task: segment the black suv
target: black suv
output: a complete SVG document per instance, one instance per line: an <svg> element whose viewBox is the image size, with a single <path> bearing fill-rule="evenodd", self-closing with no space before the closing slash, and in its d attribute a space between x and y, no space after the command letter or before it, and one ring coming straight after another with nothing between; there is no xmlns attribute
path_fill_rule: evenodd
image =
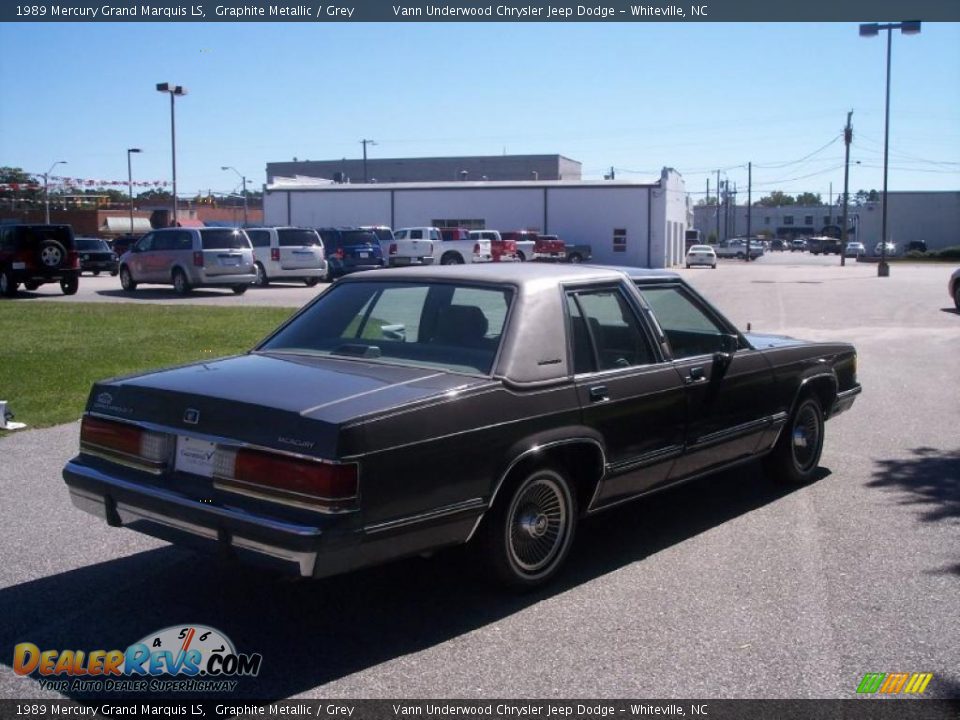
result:
<svg viewBox="0 0 960 720"><path fill-rule="evenodd" d="M72 227L67 225L19 224L0 225L0 295L10 297L16 296L18 286L22 283L27 291L31 291L46 283L59 282L63 293L67 295L76 294L79 285L80 263Z"/></svg>

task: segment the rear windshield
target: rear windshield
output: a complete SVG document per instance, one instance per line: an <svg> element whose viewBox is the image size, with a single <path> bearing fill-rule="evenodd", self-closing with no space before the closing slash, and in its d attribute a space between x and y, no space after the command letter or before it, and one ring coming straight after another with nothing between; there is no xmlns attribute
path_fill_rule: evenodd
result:
<svg viewBox="0 0 960 720"><path fill-rule="evenodd" d="M341 232L341 241L343 246L350 246L368 244L378 245L379 241L377 237L372 231L366 230L349 230Z"/></svg>
<svg viewBox="0 0 960 720"><path fill-rule="evenodd" d="M345 282L335 286L257 350L286 354L331 356L394 364L431 367L457 372L489 375L499 347L513 293L507 289L436 283Z"/></svg>
<svg viewBox="0 0 960 720"><path fill-rule="evenodd" d="M317 246L321 244L320 238L315 231L306 229L281 229L277 230L279 246L285 247Z"/></svg>
<svg viewBox="0 0 960 720"><path fill-rule="evenodd" d="M202 248L206 250L229 249L248 249L251 247L250 242L245 233L241 231L227 228L206 229L200 230L202 242Z"/></svg>
<svg viewBox="0 0 960 720"><path fill-rule="evenodd" d="M76 238L76 249L83 251L104 251L109 249L105 242L103 240L92 238Z"/></svg>

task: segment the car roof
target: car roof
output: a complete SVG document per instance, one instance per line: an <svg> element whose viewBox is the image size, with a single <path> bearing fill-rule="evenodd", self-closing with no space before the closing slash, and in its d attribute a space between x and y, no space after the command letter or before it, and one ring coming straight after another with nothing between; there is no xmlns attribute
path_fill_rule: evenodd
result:
<svg viewBox="0 0 960 720"><path fill-rule="evenodd" d="M361 273L343 278L339 282L413 280L448 280L460 282L499 282L516 285L537 284L547 281L574 283L595 280L621 280L625 274L632 280L677 280L680 276L670 271L628 267L579 264L531 263L473 263L469 264L439 267L433 266L403 267L378 270L372 273Z"/></svg>

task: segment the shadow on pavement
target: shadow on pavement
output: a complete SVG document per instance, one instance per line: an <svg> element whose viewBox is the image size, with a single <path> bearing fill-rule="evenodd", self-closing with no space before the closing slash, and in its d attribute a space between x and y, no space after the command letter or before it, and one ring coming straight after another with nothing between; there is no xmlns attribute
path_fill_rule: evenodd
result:
<svg viewBox="0 0 960 720"><path fill-rule="evenodd" d="M912 457L905 459L878 460L873 479L868 483L869 487L897 489L905 493L901 504L921 506L921 519L929 522L960 517L960 450L944 451L929 447L921 447L910 450Z"/></svg>
<svg viewBox="0 0 960 720"><path fill-rule="evenodd" d="M158 300L183 300L219 297L228 297L234 294L228 287L223 290L202 288L194 289L185 295L179 295L171 288L163 288L157 287L145 288L141 287L131 293L121 289L109 290L98 290L95 294L106 297L121 298L132 301L139 300L147 302L154 302Z"/></svg>
<svg viewBox="0 0 960 720"><path fill-rule="evenodd" d="M563 573L548 588L521 596L494 588L479 577L472 548L456 548L427 559L416 558L321 581L288 579L251 567L230 565L171 546L111 560L0 590L0 634L1 662L11 663L13 645L30 641L43 649L123 649L152 632L174 625L203 624L219 629L231 638L239 652L263 654L261 676L241 680L234 693L207 696L222 699L278 699L304 692L381 663L443 643L650 556L737 517L777 501L790 493L764 476L755 463L616 508L584 522ZM77 692L69 695L80 701L96 697Z"/></svg>

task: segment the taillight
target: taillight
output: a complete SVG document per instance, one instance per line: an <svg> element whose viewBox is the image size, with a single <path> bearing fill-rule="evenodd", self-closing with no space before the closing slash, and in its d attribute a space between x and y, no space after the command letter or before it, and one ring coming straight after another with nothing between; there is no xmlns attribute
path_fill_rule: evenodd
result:
<svg viewBox="0 0 960 720"><path fill-rule="evenodd" d="M258 496L286 503L333 509L343 508L348 502L356 499L358 495L358 473L356 464L333 464L311 459L294 457L272 452L245 448L236 449L219 447L216 455L214 471L215 487L228 491Z"/></svg>
<svg viewBox="0 0 960 720"><path fill-rule="evenodd" d="M343 260L344 258L344 251L342 247L341 248L337 248L337 249L334 254L335 257L339 260Z"/></svg>
<svg viewBox="0 0 960 720"><path fill-rule="evenodd" d="M389 255L396 255L398 251L398 248L396 243L391 243L389 246L388 251Z"/></svg>
<svg viewBox="0 0 960 720"><path fill-rule="evenodd" d="M473 254L478 255L479 255L481 251L479 243L475 243L473 250Z"/></svg>
<svg viewBox="0 0 960 720"><path fill-rule="evenodd" d="M193 251L193 265L197 267L204 267L204 257L202 251Z"/></svg>
<svg viewBox="0 0 960 720"><path fill-rule="evenodd" d="M72 250L68 252L68 256L69 264L72 269L80 269L80 260L78 252Z"/></svg>
<svg viewBox="0 0 960 720"><path fill-rule="evenodd" d="M145 430L137 426L84 415L81 425L80 442L81 452L102 456L131 463L148 470L159 470L165 465L170 455L172 435Z"/></svg>
<svg viewBox="0 0 960 720"><path fill-rule="evenodd" d="M271 261L277 262L280 261L280 252L279 248L271 248Z"/></svg>

